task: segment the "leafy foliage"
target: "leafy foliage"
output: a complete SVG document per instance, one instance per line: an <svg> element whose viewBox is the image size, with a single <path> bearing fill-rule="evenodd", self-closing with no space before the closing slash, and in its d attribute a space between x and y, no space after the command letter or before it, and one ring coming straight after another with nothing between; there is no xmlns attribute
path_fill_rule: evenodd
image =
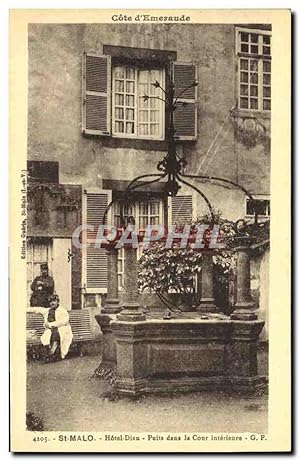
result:
<svg viewBox="0 0 300 461"><path fill-rule="evenodd" d="M157 294L170 293L177 293L184 296L188 299L188 295L193 292L197 278L201 271L202 261L202 252L193 249L193 244L188 245L187 248L180 248L178 244L174 244L171 249L165 249L165 242L156 242L151 245L143 254L139 261L139 290L153 292ZM224 243L224 248L219 250L213 257L215 289L218 298L222 300L227 296L229 284L229 278L233 275L236 265L236 247L242 244L251 244L255 241L262 241L269 238L269 223L258 223L247 226L240 231L236 227L236 223L222 218L220 210L214 209L214 224L220 226L218 242ZM212 233L211 218L209 214L203 214L191 223L192 229L197 230L197 226L204 224L209 226L203 237L203 242L206 246L210 241ZM183 231L183 223L176 223L176 231Z"/></svg>
<svg viewBox="0 0 300 461"><path fill-rule="evenodd" d="M192 292L198 275L201 271L202 252L194 249L192 244L188 245L187 248L180 248L179 244L174 244L171 249L165 249L165 242L158 242L151 245L148 249L144 251L139 263L140 268L139 273L139 287L140 291L149 290L156 293L166 293L173 292L183 294L187 294ZM214 258L214 264L219 265L221 269L221 274L227 274L232 268L234 261L233 250L230 250L230 245L235 236L234 225L232 222L222 219L220 211L214 208L214 223L220 225L220 236L219 241L226 239L226 250L221 250L219 254ZM209 214L204 214L191 223L192 229L196 232L199 225L203 224L210 225L211 218ZM210 242L212 232L212 228L208 228L204 233L203 240L204 246ZM182 231L184 223L176 223L176 232Z"/></svg>
<svg viewBox="0 0 300 461"><path fill-rule="evenodd" d="M26 411L26 427L28 431L43 431L45 430L44 423L42 418L36 415L32 412L28 411L27 413Z"/></svg>
<svg viewBox="0 0 300 461"><path fill-rule="evenodd" d="M152 245L149 249L144 251L140 260L139 285L140 291L148 290L156 292L167 293L169 290L177 293L189 293L192 289L196 274L201 271L201 253L197 252L190 248L184 249L179 248L179 246L175 246L171 249L166 249L164 243L158 243Z"/></svg>

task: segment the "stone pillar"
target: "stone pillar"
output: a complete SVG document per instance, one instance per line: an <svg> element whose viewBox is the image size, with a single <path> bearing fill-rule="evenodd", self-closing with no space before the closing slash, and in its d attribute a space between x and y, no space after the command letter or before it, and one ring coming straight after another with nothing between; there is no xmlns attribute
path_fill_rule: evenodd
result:
<svg viewBox="0 0 300 461"><path fill-rule="evenodd" d="M202 265L201 276L202 280L201 295L200 303L196 310L199 312L216 312L217 308L215 302L213 286L213 252L202 252Z"/></svg>
<svg viewBox="0 0 300 461"><path fill-rule="evenodd" d="M104 306L101 311L104 314L111 314L120 312L121 308L118 297L118 250L112 247L107 249L108 264L107 273L107 297Z"/></svg>
<svg viewBox="0 0 300 461"><path fill-rule="evenodd" d="M257 358L257 343L264 324L264 322L258 320L250 321L232 320L232 328L231 341L225 347L225 353L228 372L232 386L237 389L253 390L262 386L265 387L266 383L265 377L258 375Z"/></svg>
<svg viewBox="0 0 300 461"><path fill-rule="evenodd" d="M102 351L101 362L98 369L113 369L116 365L117 358L116 357L116 344L114 336L111 329L111 321L115 319L115 315L97 314L95 318L100 328L103 335L102 344Z"/></svg>
<svg viewBox="0 0 300 461"><path fill-rule="evenodd" d="M138 285L137 262L137 249L134 248L130 247L124 249L125 260L124 263L125 285L124 301L123 305L123 309L117 317L118 320L127 321L136 321L145 320L146 317L140 309L140 305L138 301Z"/></svg>
<svg viewBox="0 0 300 461"><path fill-rule="evenodd" d="M237 291L235 309L233 313L231 314L231 318L235 320L244 320L248 321L257 319L257 315L255 312L255 308L254 303L251 296L250 275L250 248L245 246L237 247L237 269L236 267L237 275Z"/></svg>

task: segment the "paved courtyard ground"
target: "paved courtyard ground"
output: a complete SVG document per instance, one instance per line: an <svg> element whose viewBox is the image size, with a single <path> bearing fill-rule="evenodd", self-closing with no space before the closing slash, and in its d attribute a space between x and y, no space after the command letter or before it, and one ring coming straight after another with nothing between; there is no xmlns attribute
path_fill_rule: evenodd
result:
<svg viewBox="0 0 300 461"><path fill-rule="evenodd" d="M148 396L135 400L127 398L116 400L110 400L107 396L110 389L108 384L96 378L90 378L100 362L100 357L74 357L64 361L47 364L43 364L39 362L29 362L27 370L27 409L43 419L45 430L54 431L106 431L157 432L161 431L172 432L267 432L267 407L268 399L266 395L252 397L230 396L217 392L201 392L180 395L166 396ZM266 374L266 353L260 353L260 363L261 373Z"/></svg>

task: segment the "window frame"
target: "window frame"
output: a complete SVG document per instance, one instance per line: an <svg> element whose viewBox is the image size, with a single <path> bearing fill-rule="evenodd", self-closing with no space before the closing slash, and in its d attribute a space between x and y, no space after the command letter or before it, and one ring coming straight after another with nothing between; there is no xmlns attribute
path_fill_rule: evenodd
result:
<svg viewBox="0 0 300 461"><path fill-rule="evenodd" d="M139 119L138 121L139 113L139 106L138 102L139 96L138 90L139 80L139 71L149 71L156 70L161 73L161 81L160 83L164 91L166 87L166 77L165 68L157 66L157 64L151 67L151 62L149 68L145 69L135 64L127 63L129 64L112 64L111 69L111 137L114 138L146 140L157 141L165 141L165 113L166 109L163 101L158 100L161 120L159 124L160 132L160 136L147 135L138 135ZM116 80L115 75L115 69L119 67L127 68L131 68L135 70L135 103L133 107L135 111L134 127L135 133L115 133L115 110L116 110L114 85ZM124 111L126 110L126 106L124 104ZM163 97L163 91L161 90L162 93L161 97ZM125 78L124 82L126 82Z"/></svg>
<svg viewBox="0 0 300 461"><path fill-rule="evenodd" d="M155 198L157 199L147 200L148 199L141 200L137 200L131 203L131 206L133 206L133 216L134 214L136 224L134 225L140 230L144 229L139 227L140 213L140 203L148 203L148 215L149 219L151 218L150 207L151 202L159 202L159 224L164 225L164 199L160 197ZM124 249L120 248L118 251L118 287L119 291L124 291ZM137 260L142 256L142 243L137 250ZM113 222L115 226L116 224L115 217L120 215L115 213L115 207L114 206L112 212ZM120 265L122 270L119 270Z"/></svg>
<svg viewBox="0 0 300 461"><path fill-rule="evenodd" d="M271 216L271 212L272 211L268 212L268 208L270 207L271 203L270 196L268 195L254 195L253 198L253 200L262 201L268 201L268 204L266 204L266 214L258 214L258 217L261 218L270 218ZM245 217L247 218L251 218L255 217L255 214L248 214L247 211L247 205L250 200L252 200L248 197L245 197Z"/></svg>
<svg viewBox="0 0 300 461"><path fill-rule="evenodd" d="M270 117L272 106L272 92L270 97L263 97L263 87L268 86L271 90L272 84L272 68L268 74L271 76L270 85L264 85L263 80L263 62L266 61L272 62L272 45L270 42L270 55L250 53L240 51L240 46L241 42L240 35L241 33L254 34L258 34L258 52L263 45L262 41L264 36L272 37L272 31L261 29L255 29L240 27L235 27L235 51L237 63L236 62L237 74L236 82L237 108L238 112L246 115L253 114L260 114L264 116ZM258 95L253 97L257 99L258 105L257 109L249 107L245 108L241 107L240 100L243 95L241 95L241 77L241 60L243 58L248 60L252 59L257 60L258 64L257 72L258 76L258 84L257 82ZM268 99L271 103L271 109L263 109L263 99ZM252 95L248 94L248 104ZM250 73L249 67L246 73ZM250 87L248 79L248 90Z"/></svg>
<svg viewBox="0 0 300 461"><path fill-rule="evenodd" d="M27 288L28 303L30 300L31 292L29 288L37 275L34 275L34 265L40 265L44 263L48 263L49 275L53 276L52 275L53 248L53 238L41 238L35 239L34 237L28 239L26 244L27 248L26 263L26 276ZM35 259L34 256L35 256L34 249L37 245L45 247L47 255L47 259L44 258L40 259ZM29 266L31 266L31 273L32 277L29 279Z"/></svg>

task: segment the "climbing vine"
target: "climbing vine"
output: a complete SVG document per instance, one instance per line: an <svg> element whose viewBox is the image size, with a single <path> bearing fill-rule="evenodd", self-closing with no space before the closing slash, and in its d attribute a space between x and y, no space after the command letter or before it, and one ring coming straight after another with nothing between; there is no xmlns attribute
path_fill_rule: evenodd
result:
<svg viewBox="0 0 300 461"><path fill-rule="evenodd" d="M256 117L241 117L231 112L230 119L235 131L235 135L238 142L244 145L247 149L254 148L258 144L262 144L269 147L270 139L270 121L267 119L263 119Z"/></svg>

